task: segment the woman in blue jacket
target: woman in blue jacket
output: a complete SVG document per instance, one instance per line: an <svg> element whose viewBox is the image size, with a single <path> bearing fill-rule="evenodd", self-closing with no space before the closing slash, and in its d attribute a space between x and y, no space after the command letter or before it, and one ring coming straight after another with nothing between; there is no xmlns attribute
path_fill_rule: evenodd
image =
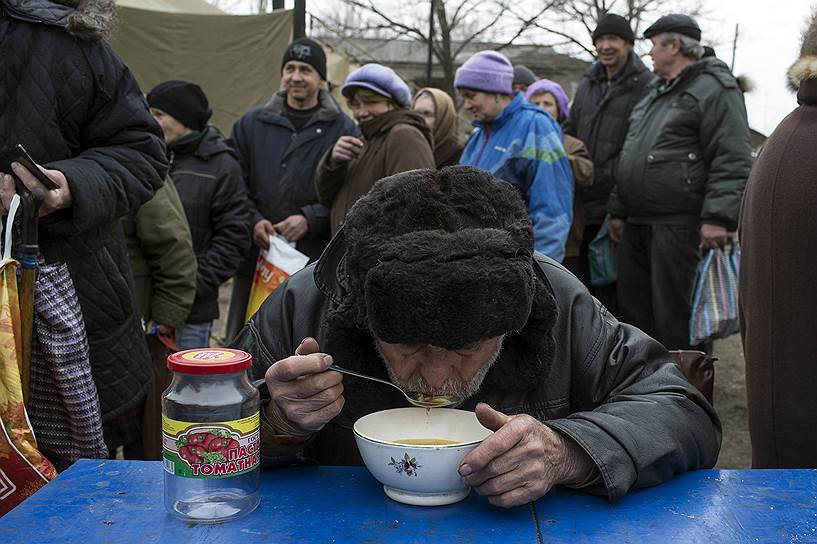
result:
<svg viewBox="0 0 817 544"><path fill-rule="evenodd" d="M460 164L481 168L514 185L524 197L533 226L536 250L560 262L564 259L565 245L572 221L573 184L572 174L562 142L562 132L558 124L541 109L528 103L521 93L512 91L513 69L509 60L502 54L492 51L483 51L475 54L456 72L455 86L463 99L465 107L473 116L476 129L469 139L460 160Z"/></svg>

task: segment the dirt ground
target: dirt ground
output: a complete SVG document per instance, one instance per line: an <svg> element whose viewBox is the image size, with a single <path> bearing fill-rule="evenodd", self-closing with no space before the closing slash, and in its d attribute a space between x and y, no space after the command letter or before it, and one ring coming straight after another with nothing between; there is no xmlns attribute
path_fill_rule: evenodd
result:
<svg viewBox="0 0 817 544"><path fill-rule="evenodd" d="M717 342L714 347L714 356L719 358L715 363L714 404L723 424L723 442L717 465L718 468L749 468L751 463L751 453L748 426L743 351L739 333Z"/></svg>
<svg viewBox="0 0 817 544"><path fill-rule="evenodd" d="M723 442L717 465L718 468L749 468L751 461L751 454L748 430L743 352L739 333L726 339L716 342L714 348L714 355L718 360L715 365L714 403L723 424ZM231 281L222 286L220 293L221 314L225 317L231 289ZM213 326L213 345L220 344L223 340L225 323L218 319Z"/></svg>

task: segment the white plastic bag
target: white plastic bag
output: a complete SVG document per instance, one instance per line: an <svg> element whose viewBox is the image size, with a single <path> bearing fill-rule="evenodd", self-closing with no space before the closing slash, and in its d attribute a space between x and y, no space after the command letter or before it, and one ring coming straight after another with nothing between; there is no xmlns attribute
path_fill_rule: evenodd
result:
<svg viewBox="0 0 817 544"><path fill-rule="evenodd" d="M259 254L248 303L245 319L248 320L253 316L270 293L286 280L289 276L302 269L309 260L308 256L304 255L291 246L286 239L279 235L269 235L270 247Z"/></svg>

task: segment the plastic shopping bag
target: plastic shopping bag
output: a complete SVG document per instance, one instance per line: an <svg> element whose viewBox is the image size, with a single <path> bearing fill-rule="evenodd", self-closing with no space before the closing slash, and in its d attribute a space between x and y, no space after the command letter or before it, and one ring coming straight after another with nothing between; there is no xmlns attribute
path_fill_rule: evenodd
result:
<svg viewBox="0 0 817 544"><path fill-rule="evenodd" d="M609 216L607 216L593 240L588 244L588 255L590 278L591 285L596 286L604 286L609 285L615 282L617 278L617 257L615 243L610 239L608 227L609 221Z"/></svg>
<svg viewBox="0 0 817 544"><path fill-rule="evenodd" d="M289 244L286 239L280 236L269 236L270 244L268 249L259 254L248 303L245 320L249 320L253 316L270 293L282 283L287 278L304 267L309 260L308 256L301 253Z"/></svg>
<svg viewBox="0 0 817 544"><path fill-rule="evenodd" d="M739 328L737 295L740 251L736 241L728 250L710 249L698 267L695 289L693 293L692 313L690 320L690 344L694 346L714 339L723 338L738 332Z"/></svg>
<svg viewBox="0 0 817 544"><path fill-rule="evenodd" d="M54 263L40 266L36 282L34 298L34 324L31 357L30 418L38 437L40 448L60 470L80 458L105 459L109 454L104 438L98 392L92 377L89 347L80 303L66 263Z"/></svg>
<svg viewBox="0 0 817 544"><path fill-rule="evenodd" d="M20 197L14 196L5 230L5 244L0 267L0 517L6 513L56 476L56 470L46 457L39 451L37 442L28 419L23 398L20 370L22 353L21 321L16 272L18 262L10 258L12 223Z"/></svg>

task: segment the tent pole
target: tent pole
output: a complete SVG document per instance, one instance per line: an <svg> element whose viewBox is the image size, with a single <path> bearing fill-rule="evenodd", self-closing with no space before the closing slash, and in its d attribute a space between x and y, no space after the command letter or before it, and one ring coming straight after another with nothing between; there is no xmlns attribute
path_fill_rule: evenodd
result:
<svg viewBox="0 0 817 544"><path fill-rule="evenodd" d="M294 0L293 27L293 39L305 37L305 17L306 13L305 4L305 0Z"/></svg>

